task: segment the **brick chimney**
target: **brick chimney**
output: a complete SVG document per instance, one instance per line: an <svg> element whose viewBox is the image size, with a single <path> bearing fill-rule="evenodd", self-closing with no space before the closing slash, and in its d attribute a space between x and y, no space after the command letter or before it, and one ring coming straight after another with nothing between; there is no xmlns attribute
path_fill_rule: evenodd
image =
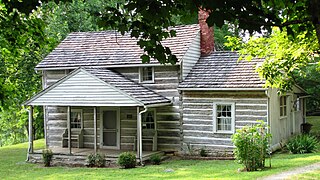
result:
<svg viewBox="0 0 320 180"><path fill-rule="evenodd" d="M209 11L208 11L204 9L200 8L198 14L198 18L200 29L200 44L201 56L207 56L211 54L214 50L214 32L213 27L209 27L207 23L206 24L206 20L209 16Z"/></svg>

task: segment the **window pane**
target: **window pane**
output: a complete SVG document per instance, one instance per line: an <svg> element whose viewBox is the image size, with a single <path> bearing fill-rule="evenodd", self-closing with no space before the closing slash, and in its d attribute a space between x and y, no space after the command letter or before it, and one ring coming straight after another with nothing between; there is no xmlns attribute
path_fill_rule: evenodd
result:
<svg viewBox="0 0 320 180"><path fill-rule="evenodd" d="M280 116L286 116L286 96L281 96L280 99Z"/></svg>
<svg viewBox="0 0 320 180"><path fill-rule="evenodd" d="M142 74L142 79L140 80L145 81L152 81L153 79L152 75L153 77L152 67L144 67L142 68L142 72L141 76Z"/></svg>
<svg viewBox="0 0 320 180"><path fill-rule="evenodd" d="M231 120L233 119L229 118L218 118L217 121L217 130L221 130L230 131L231 129Z"/></svg>
<svg viewBox="0 0 320 180"><path fill-rule="evenodd" d="M81 114L80 112L71 112L71 123L70 121L71 125L71 128L81 128L81 117L82 119Z"/></svg>
<svg viewBox="0 0 320 180"><path fill-rule="evenodd" d="M232 105L223 105L219 104L221 105L216 105L216 127L218 131L231 131L232 129Z"/></svg>
<svg viewBox="0 0 320 180"><path fill-rule="evenodd" d="M217 107L217 112L220 112L221 110L221 106L220 105L216 105Z"/></svg>
<svg viewBox="0 0 320 180"><path fill-rule="evenodd" d="M154 115L154 111L149 111L143 114L142 115L142 120L143 126L142 124L143 129L153 129L155 128Z"/></svg>

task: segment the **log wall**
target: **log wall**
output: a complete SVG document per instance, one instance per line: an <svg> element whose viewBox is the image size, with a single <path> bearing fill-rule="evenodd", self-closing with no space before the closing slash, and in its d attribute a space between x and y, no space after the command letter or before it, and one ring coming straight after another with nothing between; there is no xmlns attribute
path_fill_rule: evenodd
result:
<svg viewBox="0 0 320 180"><path fill-rule="evenodd" d="M170 106L160 107L156 108L157 134L158 132L158 150L171 151L179 151L181 147L180 128L179 94L177 89L180 78L180 73L179 66L155 66L154 69L154 83L140 83L145 86L166 97L174 103ZM139 82L139 67L131 67L129 68L118 68L114 69L114 70L135 81ZM127 130L134 131L133 129L129 129Z"/></svg>
<svg viewBox="0 0 320 180"><path fill-rule="evenodd" d="M231 153L233 148L231 140L232 133L218 133L214 132L213 127L213 104L215 102L235 102L235 129L239 129L246 125L256 124L256 120L262 120L267 122L267 102L268 100L264 92L219 92L197 91L184 91L183 96L182 111L183 117L182 123L183 153L190 153L190 147L195 150L203 148L213 151L219 156L220 156L227 152Z"/></svg>
<svg viewBox="0 0 320 180"><path fill-rule="evenodd" d="M173 101L173 105L169 106L161 107L156 108L156 116L158 135L158 150L179 151L181 146L180 131L179 94L177 88L179 80L180 74L178 66L162 66L158 67L154 67L155 75L154 83L150 83L142 84L156 92L165 96ZM50 147L57 146L61 147L63 130L67 128L67 107L47 106L45 108L45 120L47 125L46 129L47 145ZM136 123L137 117L137 112L136 107L120 107L120 145L121 149L133 150L137 129ZM79 108L83 109L84 127L84 147L93 147L93 107L71 107L74 108ZM44 71L43 76L43 84L44 88L49 86L67 74L70 70L61 70L57 71ZM137 82L139 81L139 68L129 67L131 68L118 68L113 70L117 71L131 79ZM97 117L98 125L98 138L97 142L100 143L100 116L99 113ZM153 145L145 143L147 149ZM132 118L128 119L128 114L132 115ZM100 113L99 107L97 112Z"/></svg>

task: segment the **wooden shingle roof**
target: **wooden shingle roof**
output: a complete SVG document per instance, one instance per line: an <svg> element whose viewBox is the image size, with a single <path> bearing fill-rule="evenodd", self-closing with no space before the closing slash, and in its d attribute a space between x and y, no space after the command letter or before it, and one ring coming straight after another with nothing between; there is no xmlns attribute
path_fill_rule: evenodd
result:
<svg viewBox="0 0 320 180"><path fill-rule="evenodd" d="M113 71L108 69L88 68L84 68L86 71L102 80L107 83L111 85L124 92L138 101L143 103L143 105L160 104L171 103L171 100L170 100L163 96L146 87L127 78L119 73Z"/></svg>
<svg viewBox="0 0 320 180"><path fill-rule="evenodd" d="M263 89L263 85L265 84L265 81L260 79L258 74L255 69L256 66L263 62L263 59L253 59L249 62L250 61L244 60L238 61L239 56L236 52L226 51L217 51L206 57L201 57L183 82L179 86L180 89L229 89L227 88L234 89L259 89L259 88Z"/></svg>
<svg viewBox="0 0 320 180"><path fill-rule="evenodd" d="M39 70L46 69L72 69L80 66L105 67L127 65L137 65L142 63L140 57L144 52L137 44L137 39L130 37L130 33L123 36L115 31L103 31L99 32L77 32L71 33L48 55L35 67ZM176 30L176 37L169 38L163 41L163 45L169 47L173 53L177 56L178 60L180 60L186 52L198 33L199 33L199 27L196 23L195 25L185 25L172 28ZM157 60L151 60L151 64L158 64Z"/></svg>

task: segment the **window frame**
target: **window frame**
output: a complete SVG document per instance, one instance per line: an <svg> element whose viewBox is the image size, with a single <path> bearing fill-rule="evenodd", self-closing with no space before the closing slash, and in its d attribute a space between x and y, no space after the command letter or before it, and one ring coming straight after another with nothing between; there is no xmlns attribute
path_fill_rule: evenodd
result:
<svg viewBox="0 0 320 180"><path fill-rule="evenodd" d="M296 112L297 112L301 111L302 107L302 99L298 97L294 103L295 108L294 108Z"/></svg>
<svg viewBox="0 0 320 180"><path fill-rule="evenodd" d="M70 114L71 112L70 117L71 117L70 120L70 128L73 129L83 129L83 110L81 109L72 109L71 107L71 111ZM74 127L71 126L76 123L74 121L73 123L72 114L73 113L80 113L80 118L81 116L80 123L80 128Z"/></svg>
<svg viewBox="0 0 320 180"><path fill-rule="evenodd" d="M287 101L287 96L280 96L279 109L280 115L279 113L280 117L280 118L284 118L287 117L287 110L288 106ZM284 101L281 100L284 98ZM284 102L284 104L281 103Z"/></svg>
<svg viewBox="0 0 320 180"><path fill-rule="evenodd" d="M156 124L156 111L155 109L151 109L146 112L144 113L143 114L141 118L143 119L141 119L142 127L143 130L155 130L157 129ZM144 124L152 124L152 123L146 121L147 116L146 116L148 112L152 112L153 114L153 121L154 119L153 123L153 128L147 128L147 125L145 127Z"/></svg>
<svg viewBox="0 0 320 180"><path fill-rule="evenodd" d="M154 67L152 66L145 66L143 67L139 67L139 82L142 83L154 83L154 76L155 78ZM143 74L144 68L151 68L152 74L152 80L143 80Z"/></svg>
<svg viewBox="0 0 320 180"><path fill-rule="evenodd" d="M235 102L214 102L213 105L213 132L216 133L233 134L235 131ZM218 123L217 118L217 105L231 105L231 129L230 131L222 130L218 130L217 123Z"/></svg>

